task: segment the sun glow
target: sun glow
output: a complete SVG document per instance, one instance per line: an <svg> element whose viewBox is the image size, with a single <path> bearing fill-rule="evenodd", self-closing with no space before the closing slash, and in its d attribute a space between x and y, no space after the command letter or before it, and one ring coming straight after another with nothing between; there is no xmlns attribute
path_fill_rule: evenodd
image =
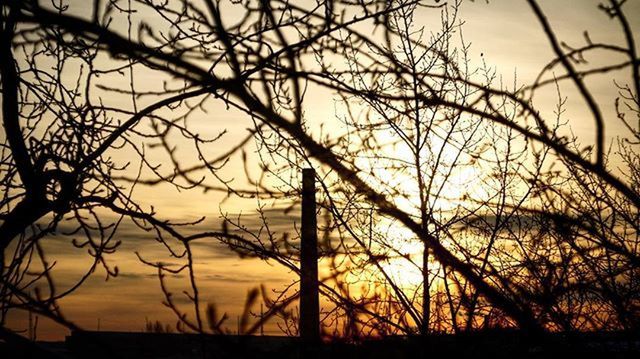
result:
<svg viewBox="0 0 640 359"><path fill-rule="evenodd" d="M476 162L471 160L470 156L456 146L435 135L428 139L428 145L417 154L407 142L400 140L392 130L374 132L376 147L360 154L356 163L362 174L365 181L375 188L381 188L386 197L390 201L400 210L413 216L416 221L420 222L421 201L424 201L428 214L427 226L433 230L433 222L444 222L462 206L467 205L468 198L482 193L483 172ZM424 279L422 274L424 245L417 234L400 223L392 219L375 216L372 221L370 232L374 233L370 250L376 258L376 263L370 263L367 271L356 276L363 276L362 281L375 277L377 282L382 283L390 281L411 296L422 290ZM434 278L437 273L438 265L432 256L428 265L430 276ZM371 236L364 231L363 237Z"/></svg>

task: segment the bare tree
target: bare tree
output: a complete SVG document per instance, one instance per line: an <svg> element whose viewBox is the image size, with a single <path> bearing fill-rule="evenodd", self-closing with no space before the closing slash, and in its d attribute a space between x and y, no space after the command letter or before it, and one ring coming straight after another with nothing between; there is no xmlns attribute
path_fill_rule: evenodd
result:
<svg viewBox="0 0 640 359"><path fill-rule="evenodd" d="M182 234L171 224L136 206L129 193L115 183L151 185L166 181L179 186L218 189L197 176L204 171L213 177L227 154L213 159L202 150L206 143L188 124L194 110L215 101L243 114L254 123L249 136L257 136L264 172L280 183L278 188L261 177L252 183L261 197L292 196L299 188L295 175L298 168L310 165L319 169L327 220L325 253L335 271L323 284L323 294L336 305L336 314L348 318L347 329L364 334L471 329L483 326L514 326L537 333L548 329L637 328L638 212L638 131L632 118L638 117L638 60L633 31L624 12L624 2L613 0L601 10L619 22L626 42L623 46L593 42L588 35L584 46L570 47L559 40L536 0L528 1L556 55L533 84L506 88L487 68L471 69L463 39L455 49L459 28L452 6L423 1L326 1L303 4L279 1L235 3L133 0L136 10L154 17L156 23L132 22L127 7L95 1L87 17L30 2L3 2L3 81L6 164L3 235L16 232L2 244L47 231L24 232L48 213L96 212L98 207L141 221L143 228L155 230L159 239L177 238L181 250L166 246L174 256L186 258L186 265L172 271L188 271L195 322L180 319L195 332L204 330L190 243L203 238L219 238L243 253L267 258L295 270L295 251L270 233L232 233L229 228L190 235ZM161 101L128 111L94 105L72 112L98 122L98 133L64 122L70 141L50 140L54 148L89 135L89 144L79 141L73 154L38 157L38 141L30 142L19 117L30 118L27 97L18 98L18 75L12 53L41 42L64 44L62 55L110 59L110 70L161 74L171 80ZM573 85L597 128L593 142L586 150L578 140L561 136L563 97L559 96L557 112L550 118L534 104L536 95L567 82ZM320 129L308 115L311 89L329 91L345 101L345 131ZM585 78L610 71L629 71L629 85L620 85L617 118L607 120ZM144 171L114 175L121 167L104 158L106 149L126 145L139 155ZM167 174L145 160L144 149L128 136L157 139L165 149L174 168ZM387 266L398 259L420 270L420 280L413 289L402 288ZM174 132L191 140L201 163L183 168L171 142ZM621 120L630 133L618 142L619 154L607 152L605 123ZM442 28L430 34L411 22L416 10L442 14ZM626 62L591 68L584 59L594 49L625 55ZM371 295L352 295L345 263L373 283ZM132 84L129 89L106 87L104 92L139 97L160 95L153 91L137 91ZM83 231L107 233L114 227L84 224L82 213L75 217ZM401 248L407 241L421 244L421 258L412 258ZM112 236L104 233L94 251L100 259ZM109 19L126 16L127 34L111 26ZM251 194L222 180L221 189L240 195ZM456 173L470 172L473 184L456 182ZM170 115L153 115L161 107L178 105ZM389 233L406 231L398 240L379 232L385 225ZM444 188L455 184L465 189L449 196ZM143 118L151 124L147 133L136 127ZM109 122L114 114L128 119L120 123ZM31 218L18 227L10 218ZM168 268L150 261L162 275ZM70 96L57 95L66 107ZM83 88L94 89L88 77ZM231 153L248 143L242 140ZM620 159L626 170L616 170ZM549 78L550 70L563 72ZM21 210L33 217L18 216ZM78 95L86 103L91 97Z"/></svg>
<svg viewBox="0 0 640 359"><path fill-rule="evenodd" d="M618 116L629 130L629 138L619 140L620 158L604 152L604 124L583 77L631 67L631 82L637 82L633 40L619 2L601 7L609 16L620 19L630 44L628 49L592 43L588 36L585 48L570 48L546 66L534 84L506 89L487 69L469 70L467 61L458 61L447 48L455 25L444 29L433 42L424 43L422 30L410 27L414 4L399 2L407 6L389 14L384 45L355 34L342 35L347 67L335 66L332 58L315 55L323 72L310 75L309 80L335 90L345 102L344 121L350 133L325 144L335 156L319 150L315 157L332 168L321 176L324 182L325 206L333 216L334 226L325 230L338 232L340 240L330 255L350 257L334 269L340 296L353 297L338 315L361 326L356 332L400 332L429 331L431 291L408 289L389 274L388 262L406 260L403 270L414 267L422 271L421 287L442 283L436 292L437 330L460 330L457 315L465 313L464 329L497 326L518 326L533 330L635 329L638 315L636 277L637 266L637 164L637 133L619 104L624 99L627 112L637 116L637 100L630 87L620 86L620 98L616 100ZM564 115L566 101L557 86L565 81L572 81L596 120L596 140L592 150L581 149L578 140L560 135L568 128ZM622 64L576 70L572 62L589 66L581 56L589 50L602 48L630 55L631 60ZM381 229L386 221L396 222L387 228L409 227L424 246L422 260L409 259L402 249L406 242ZM282 154L286 144L294 143L291 152L304 141L288 134L280 142L264 135L274 157L284 157L284 167L299 167L301 160ZM458 187L457 197L447 199L441 188L450 184L450 172L475 166L484 170L471 171L476 178ZM559 94L557 108L547 119L534 105L533 97L544 90ZM342 286L363 281L370 284L369 299L350 292ZM536 2L530 2L556 52L557 41ZM549 71L562 65L568 74L545 79ZM454 211L434 210L444 201L458 204ZM433 251L439 268L429 273L429 251ZM621 160L628 168L621 172L608 163ZM448 308L450 320L442 326L442 308ZM453 162L441 154L459 153ZM386 299L374 289L385 286ZM477 128L483 140L472 141ZM441 142L428 138L431 130ZM388 318L395 318L390 330ZM346 324L344 332L354 331ZM329 289L324 295L335 297Z"/></svg>
<svg viewBox="0 0 640 359"><path fill-rule="evenodd" d="M136 91L135 80L136 59L120 59L104 63L101 45L73 35L62 27L51 24L43 26L24 19L22 12L39 7L36 2L3 1L1 5L2 47L2 121L3 125L1 173L2 197L0 213L0 246L2 253L0 296L0 324L5 328L8 312L18 309L41 314L71 328L77 327L63 312L57 301L73 292L101 267L107 280L118 275L118 267L106 259L120 246L119 229L131 223L146 232L156 232L156 239L172 249L175 257L191 257L191 240L221 236L192 229L205 218L186 223L176 222L158 215L155 208L137 201L135 193L142 177L149 184L166 183L181 190L201 186L202 178L193 183L182 168L186 162L212 178L207 189L228 191L228 186L216 179L216 173L224 164L228 157L244 145L246 140L206 158L200 149L219 140L224 133L224 128L210 138L192 131L186 120L189 115L200 110L200 103L184 103L185 99L196 97L207 91L165 90L166 94L145 102ZM77 281L63 287L57 286L56 263L47 249L53 235L68 237L67 246L85 251L91 260L83 273L78 273ZM114 14L130 15L131 11L112 1L94 14L95 26L108 23ZM55 16L65 17L69 7L64 1L54 1L47 10ZM191 150L195 161L183 161L182 154L176 151L176 144ZM182 112L168 119L161 111L182 103ZM165 150L165 158L147 154L155 146ZM130 105L119 107L104 96L109 96ZM192 293L197 300L197 288L192 280ZM189 264L190 278L194 280L193 267ZM126 72L126 82L119 79ZM129 25L128 39L133 36Z"/></svg>

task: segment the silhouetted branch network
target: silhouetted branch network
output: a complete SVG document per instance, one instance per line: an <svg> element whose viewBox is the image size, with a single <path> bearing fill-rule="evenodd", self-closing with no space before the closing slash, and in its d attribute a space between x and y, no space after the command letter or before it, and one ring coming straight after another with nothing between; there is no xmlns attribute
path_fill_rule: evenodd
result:
<svg viewBox="0 0 640 359"><path fill-rule="evenodd" d="M160 218L155 211L136 203L133 188L167 183L180 189L219 190L238 197L256 197L260 202L271 201L295 208L300 189L298 170L310 166L319 170L323 244L320 251L328 272L322 279L321 293L330 306L324 309L325 335L366 336L459 331L495 327L516 327L536 333L559 330L638 329L640 314L639 262L640 192L640 76L635 37L622 1L612 0L601 6L603 15L619 22L624 45L597 42L585 31L585 44L570 46L560 40L543 9L535 0L528 0L554 55L532 84L505 85L493 67L475 64L458 12L463 3L444 4L431 1L241 1L94 1L85 14L68 12L62 2L2 1L2 73L4 139L2 157L2 220L0 240L5 260L2 269L3 313L14 307L38 307L63 321L55 300L71 291L58 292L40 242L68 221L94 260L86 275L102 265L108 278L118 273L104 258L117 249L116 229L125 218L157 236L172 256L184 260L176 269L146 258L144 262L157 268L166 305L174 311L183 330L220 333L224 319L201 303L192 244L203 240L219 240L241 254L275 262L297 273L297 234L276 234L264 215L260 232L227 215L222 230L193 233L188 229L202 222L179 223ZM566 115L565 83L569 83L594 126L594 139L572 137ZM223 114L206 112L215 103L248 119L249 132L215 156L209 151L224 140ZM163 276L187 271L193 320L174 303ZM293 284L268 301L269 313L290 322L297 291ZM624 74L625 83L616 82L616 98L601 99L586 80L601 73ZM242 153L249 189L224 179L219 171L235 153ZM335 96L335 119L322 118L316 93ZM605 51L625 56L622 62L592 65L587 60L594 51ZM152 74L163 79L164 89L142 89L134 79ZM34 297L24 292L33 281L47 281L49 290ZM619 121L627 132L609 141L605 129ZM557 97L555 109L538 107L538 98L548 93ZM103 103L106 95L128 100L127 110ZM258 168L251 168L246 148L255 143ZM150 159L150 145L164 149L164 162ZM421 26L420 16L436 16L438 27ZM99 78L126 77L124 85L101 83ZM35 279L28 271L33 257L42 268ZM201 124L221 130L205 140ZM180 146L189 146L194 156L186 162ZM605 100L614 104L615 115L604 112ZM65 66L74 66L77 76L67 77ZM127 153L127 160L116 159L114 152ZM247 306L256 300L252 291ZM104 213L117 215L108 221Z"/></svg>

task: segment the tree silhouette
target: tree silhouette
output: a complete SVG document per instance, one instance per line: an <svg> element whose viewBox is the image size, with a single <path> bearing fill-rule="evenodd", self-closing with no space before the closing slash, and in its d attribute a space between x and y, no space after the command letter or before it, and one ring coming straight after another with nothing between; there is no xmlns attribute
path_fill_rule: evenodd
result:
<svg viewBox="0 0 640 359"><path fill-rule="evenodd" d="M182 234L179 227L136 205L129 191L135 186L167 182L186 188L219 189L235 194L271 198L298 194L297 169L309 166L318 168L326 214L326 247L322 252L333 264L333 276L322 283L322 294L334 304L354 335L470 330L481 327L514 326L537 334L545 330L634 329L638 327L638 243L640 163L637 148L640 143L638 60L633 31L624 12L625 1L612 0L600 10L620 24L625 45L593 42L587 32L584 45L571 47L560 40L537 1L528 1L555 55L533 84L506 88L487 67L472 68L454 11L459 6L427 1L320 1L307 4L273 1L235 3L171 1L161 4L145 0L128 2L128 7L94 1L88 16L68 13L61 4L49 8L34 1L2 1L2 40L3 122L7 138L3 147L3 220L0 240L5 252L14 245L20 259L35 251L42 259L42 277L53 284L37 240L55 229L66 215L74 218L77 231L83 231L92 256L111 275L116 273L102 258L117 247L113 234L119 222L101 223L103 209L138 222L143 229L154 230L160 240L176 238L182 249L171 253L187 261L178 271L148 260L160 273L188 271L195 322L190 321L170 303L185 326L203 333L204 327L190 243L203 238L217 238L242 253L269 259L296 271L296 251L268 233L217 231ZM243 114L255 124L248 136L220 157L212 158L202 149L218 138L205 139L192 128L193 111L215 101ZM214 179L221 163L253 138L258 140L264 176L254 182L255 191L199 179L203 172ZM150 72L168 78L163 92L103 85L100 91L132 99L132 110L102 107L87 93L95 90L94 77L129 71L129 78ZM25 267L19 260L3 264L3 308L11 308L14 298L62 318L54 302L60 295L51 283L49 297L27 295L23 289ZM591 147L563 134L565 101L557 86L571 83L597 129ZM319 128L310 117L309 92L319 88L343 99L344 132ZM618 118L607 118L586 78L615 71L628 73L628 84L619 84L619 96L613 100ZM362 298L351 294L343 266L336 259L345 257L381 291ZM391 256L418 268L422 278L412 290L388 273ZM165 149L173 169L166 173L147 159L143 141L155 141ZM411 21L419 10L442 14L441 28L430 36ZM182 167L173 136L185 137L196 151L199 164ZM136 153L140 168L136 171L114 162L107 153L114 148ZM593 51L606 51L626 57L624 62L592 65L585 60ZM63 63L80 61L87 70L68 85L60 78ZM546 91L558 94L558 105L553 116L536 106L535 97ZM608 147L605 126L620 120L628 132ZM414 259L402 250L406 240L421 244L421 258ZM57 68L48 73L33 59L40 56L56 59ZM456 174L466 171L476 177L456 184ZM389 236L397 227L409 233L404 240ZM151 20L132 21L133 7ZM282 181L278 189L263 180L268 175ZM136 104L142 96L155 99L146 108ZM111 24L114 18L127 23L127 32ZM27 62L16 61L15 51L24 51ZM108 70L98 70L99 61L109 62ZM443 190L456 185L461 187L457 193ZM163 108L172 108L172 113L155 114ZM284 303L289 304L295 296L284 296ZM139 128L144 119L150 128Z"/></svg>
<svg viewBox="0 0 640 359"><path fill-rule="evenodd" d="M217 142L225 131L210 137L191 131L184 121L187 116L198 109L198 104L186 104L186 113L170 119L157 112L197 95L193 92L177 91L143 106L135 90L132 61L105 63L102 59L102 45L79 37L54 24L38 25L26 15L40 8L36 2L2 1L2 107L3 134L1 173L2 192L0 242L3 256L0 292L1 303L0 322L4 328L9 311L20 309L39 313L71 328L78 327L64 315L57 301L77 290L97 269L102 268L107 279L118 275L118 268L106 259L120 247L119 229L128 221L146 232L155 232L158 240L168 245L172 239L182 244L182 251L172 253L177 257L191 256L190 242L195 239L217 237L223 233L204 233L188 229L202 222L202 218L186 224L162 218L153 207L139 203L134 193L142 177L150 184L167 183L179 189L192 188L200 183L191 183L182 168L184 162L175 150L175 143L180 142L182 147L189 147L203 159L189 164L213 176L224 164L228 157L245 144L245 140L214 158L204 158L199 149ZM48 260L47 244L56 233L74 238L68 245L86 249L91 261L76 282L59 287L56 280L56 262ZM113 2L100 9L105 17L95 21L95 28L109 21L111 12L128 14ZM60 18L65 17L68 6L62 1L56 1L45 11ZM170 164L166 173L167 164L147 154L153 146L163 148ZM121 101L130 101L132 108L114 106L103 98L110 93ZM117 77L129 70L129 86L119 89ZM221 181L219 186L208 187L209 190L229 190ZM100 82L100 76L112 80L113 86ZM194 281L192 289L197 300L197 288ZM193 279L192 264L188 268Z"/></svg>

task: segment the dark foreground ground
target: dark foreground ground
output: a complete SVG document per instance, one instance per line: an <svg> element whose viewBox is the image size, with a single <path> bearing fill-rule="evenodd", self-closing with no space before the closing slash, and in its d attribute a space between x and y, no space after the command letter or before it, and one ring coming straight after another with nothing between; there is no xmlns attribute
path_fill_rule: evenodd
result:
<svg viewBox="0 0 640 359"><path fill-rule="evenodd" d="M270 336L222 336L186 334L107 332L75 332L63 342L37 342L34 346L26 341L0 341L0 358L162 358L166 359L199 358L326 358L331 359L346 358L350 359L365 358L369 359L384 358L437 358L441 359L458 358L543 358L556 357L561 358L600 357L608 359L621 358L640 358L640 333L566 333L550 334L535 338L522 332L512 331L493 331L453 335L432 335L427 338L395 337L378 340L371 340L358 344L333 343L314 346L302 343L298 338Z"/></svg>

